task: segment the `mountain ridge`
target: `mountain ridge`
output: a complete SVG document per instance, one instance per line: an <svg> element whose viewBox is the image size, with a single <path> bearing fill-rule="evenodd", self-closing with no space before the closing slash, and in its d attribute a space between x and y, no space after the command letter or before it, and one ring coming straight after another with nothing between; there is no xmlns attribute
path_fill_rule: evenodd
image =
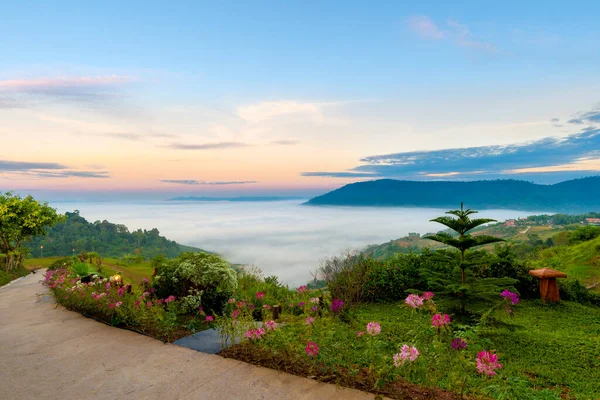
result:
<svg viewBox="0 0 600 400"><path fill-rule="evenodd" d="M600 210L600 175L560 182L550 185L543 185L525 181L510 179L500 180L464 181L415 181L384 179L352 183L309 200L305 205L335 206L414 207L456 208L461 202L474 209L504 209L550 211L567 211L572 212Z"/></svg>

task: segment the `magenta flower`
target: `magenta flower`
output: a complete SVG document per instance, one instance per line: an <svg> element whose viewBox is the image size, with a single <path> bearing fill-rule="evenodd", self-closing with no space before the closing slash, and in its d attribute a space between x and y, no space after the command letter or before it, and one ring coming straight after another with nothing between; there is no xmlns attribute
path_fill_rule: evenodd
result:
<svg viewBox="0 0 600 400"><path fill-rule="evenodd" d="M157 305L159 305L163 303L163 299L158 299L156 302Z"/></svg>
<svg viewBox="0 0 600 400"><path fill-rule="evenodd" d="M437 327L442 327L448 325L450 322L450 318L448 314L436 314L432 316L432 326Z"/></svg>
<svg viewBox="0 0 600 400"><path fill-rule="evenodd" d="M176 300L176 297L172 295L168 297L164 300L165 303L169 303Z"/></svg>
<svg viewBox="0 0 600 400"><path fill-rule="evenodd" d="M454 338L451 343L452 349L454 350L458 350L465 349L467 345L466 341L464 339L460 338Z"/></svg>
<svg viewBox="0 0 600 400"><path fill-rule="evenodd" d="M502 368L502 364L498 363L498 358L496 354L491 353L487 351L482 351L477 354L477 369L480 374L486 374L490 376L496 375L495 370Z"/></svg>
<svg viewBox="0 0 600 400"><path fill-rule="evenodd" d="M149 301L146 303L146 307L152 307L153 303L150 301Z"/></svg>
<svg viewBox="0 0 600 400"><path fill-rule="evenodd" d="M115 303L115 307L117 308L121 306L123 303L122 301L117 301L119 302Z"/></svg>
<svg viewBox="0 0 600 400"><path fill-rule="evenodd" d="M374 336L375 336L381 333L381 328L379 323L375 322L369 322L366 327L366 330L369 335Z"/></svg>
<svg viewBox="0 0 600 400"><path fill-rule="evenodd" d="M231 316L232 316L233 319L237 319L240 313L240 311L236 309L236 310L233 311Z"/></svg>
<svg viewBox="0 0 600 400"><path fill-rule="evenodd" d="M237 303L237 307L239 308L243 308L246 304L244 301L240 301Z"/></svg>
<svg viewBox="0 0 600 400"><path fill-rule="evenodd" d="M298 304L298 308L300 308L304 307L305 303L306 302L301 302Z"/></svg>
<svg viewBox="0 0 600 400"><path fill-rule="evenodd" d="M149 296L151 294L147 291L143 293L142 296L143 297Z"/></svg>
<svg viewBox="0 0 600 400"><path fill-rule="evenodd" d="M306 325L310 325L314 323L315 322L315 318L311 317L307 317L305 320Z"/></svg>
<svg viewBox="0 0 600 400"><path fill-rule="evenodd" d="M115 304L111 303L110 303L106 306L110 309L113 309L115 306Z"/></svg>
<svg viewBox="0 0 600 400"><path fill-rule="evenodd" d="M136 308L139 308L141 302L142 301L138 299L135 303L136 304L134 304Z"/></svg>
<svg viewBox="0 0 600 400"><path fill-rule="evenodd" d="M256 293L256 298L259 299L263 299L265 297L265 293L263 292L260 292Z"/></svg>
<svg viewBox="0 0 600 400"><path fill-rule="evenodd" d="M516 305L519 301L519 297L517 293L509 291L510 290L504 290L501 294L502 297L511 302L512 305Z"/></svg>
<svg viewBox="0 0 600 400"><path fill-rule="evenodd" d="M105 287L106 290L110 290L111 286L110 282L106 282Z"/></svg>
<svg viewBox="0 0 600 400"><path fill-rule="evenodd" d="M332 301L331 307L331 311L332 311L335 313L337 313L341 311L343 307L344 304L342 300L338 299L336 299Z"/></svg>
<svg viewBox="0 0 600 400"><path fill-rule="evenodd" d="M144 277L142 281L145 285L149 284L149 282L148 278Z"/></svg>
<svg viewBox="0 0 600 400"><path fill-rule="evenodd" d="M412 346L412 347L405 344L401 347L401 352L394 355L393 358L394 366L399 367L403 366L407 361L414 362L418 357L420 353L416 347Z"/></svg>
<svg viewBox="0 0 600 400"><path fill-rule="evenodd" d="M306 346L305 349L306 354L311 358L317 356L319 353L319 348L317 344L315 342L309 341Z"/></svg>
<svg viewBox="0 0 600 400"><path fill-rule="evenodd" d="M307 291L307 286L303 285L304 286L301 286L297 289L299 293L303 293Z"/></svg>
<svg viewBox="0 0 600 400"><path fill-rule="evenodd" d="M276 330L278 328L278 324L274 321L273 320L266 322L266 326L268 331L271 330Z"/></svg>
<svg viewBox="0 0 600 400"><path fill-rule="evenodd" d="M423 306L423 298L415 294L409 294L405 300L405 303L409 306L415 309L417 309Z"/></svg>
<svg viewBox="0 0 600 400"><path fill-rule="evenodd" d="M126 290L125 286L121 286L118 290L118 296L121 297L125 291Z"/></svg>
<svg viewBox="0 0 600 400"><path fill-rule="evenodd" d="M205 321L209 322L213 322L214 321L214 317L209 315L208 314L205 318Z"/></svg>
<svg viewBox="0 0 600 400"><path fill-rule="evenodd" d="M422 294L422 298L427 301L433 299L434 295L434 293L432 292L425 292Z"/></svg>
<svg viewBox="0 0 600 400"><path fill-rule="evenodd" d="M318 311L318 306L314 305L316 306L311 307L310 311L311 310L313 312L314 312Z"/></svg>

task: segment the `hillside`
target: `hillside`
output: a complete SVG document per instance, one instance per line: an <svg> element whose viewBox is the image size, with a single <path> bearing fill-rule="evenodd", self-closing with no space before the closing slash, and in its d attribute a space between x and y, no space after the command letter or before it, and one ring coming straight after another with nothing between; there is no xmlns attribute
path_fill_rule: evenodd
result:
<svg viewBox="0 0 600 400"><path fill-rule="evenodd" d="M126 226L105 221L96 221L92 223L80 216L78 211L66 214L67 218L65 222L58 224L47 230L47 235L36 237L26 245L31 251L32 256L39 256L41 252L40 246L43 246L43 256L66 256L79 253L84 250L88 252L95 251L106 257L122 257L123 255L136 253L146 258L151 258L162 253L168 257L174 257L185 251L203 251L199 249L179 244L159 235L158 229L144 230L139 229L130 233Z"/></svg>
<svg viewBox="0 0 600 400"><path fill-rule="evenodd" d="M542 210L568 212L585 212L600 210L600 176L567 181L552 185L541 185L523 181L513 180L474 181L467 182L441 181L406 181L386 179L348 184L338 189L312 199L304 204L311 205L369 206L434 207L455 208L463 201L471 209L504 209L527 210Z"/></svg>

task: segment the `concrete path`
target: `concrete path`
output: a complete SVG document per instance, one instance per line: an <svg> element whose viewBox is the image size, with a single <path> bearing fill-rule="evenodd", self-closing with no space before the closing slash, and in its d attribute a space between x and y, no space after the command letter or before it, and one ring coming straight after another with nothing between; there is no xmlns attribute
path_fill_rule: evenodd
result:
<svg viewBox="0 0 600 400"><path fill-rule="evenodd" d="M56 306L39 282L43 275L38 272L0 290L0 399L143 399L203 399L337 399L352 400L373 399L373 395L354 390L346 389L275 371L161 342L135 333L107 326Z"/></svg>

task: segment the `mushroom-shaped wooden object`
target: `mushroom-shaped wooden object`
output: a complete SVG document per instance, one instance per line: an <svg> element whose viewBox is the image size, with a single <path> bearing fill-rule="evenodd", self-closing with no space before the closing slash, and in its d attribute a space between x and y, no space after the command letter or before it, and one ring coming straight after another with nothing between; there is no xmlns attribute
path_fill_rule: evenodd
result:
<svg viewBox="0 0 600 400"><path fill-rule="evenodd" d="M567 276L565 273L555 270L548 268L541 268L543 269L530 270L529 273L531 275L540 278L540 289L541 299L556 302L560 300L558 285L557 286L556 278L566 278Z"/></svg>

